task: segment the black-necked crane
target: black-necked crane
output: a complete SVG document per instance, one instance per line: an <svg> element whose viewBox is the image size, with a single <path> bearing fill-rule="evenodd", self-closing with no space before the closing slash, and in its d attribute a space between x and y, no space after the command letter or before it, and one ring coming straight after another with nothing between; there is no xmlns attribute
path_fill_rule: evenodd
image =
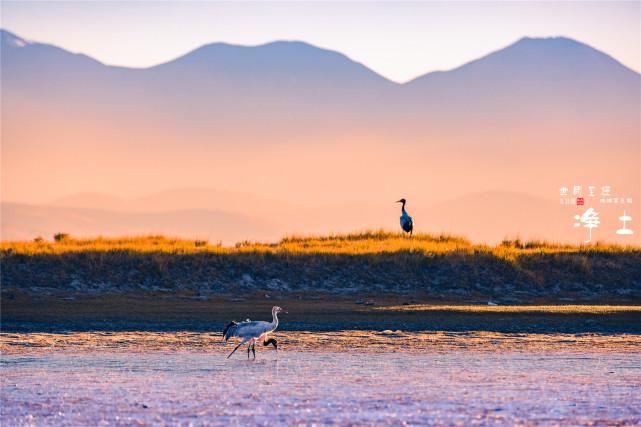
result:
<svg viewBox="0 0 641 427"><path fill-rule="evenodd" d="M407 213L405 209L406 199L402 198L395 203L402 203L400 222L401 227L403 231L409 233L412 237L413 229L413 222L411 217Z"/></svg>
<svg viewBox="0 0 641 427"><path fill-rule="evenodd" d="M238 337L242 340L227 357L228 358L243 344L248 343L247 352L247 356L249 359L249 352L252 351L255 360L255 342L262 341L264 346L273 345L277 350L277 341L273 338L267 339L268 334L272 333L278 327L279 321L277 315L282 312L287 313L281 307L275 306L272 309L272 322L262 321L252 321L248 320L241 322L232 321L226 326L223 332L224 341L228 341L229 337Z"/></svg>

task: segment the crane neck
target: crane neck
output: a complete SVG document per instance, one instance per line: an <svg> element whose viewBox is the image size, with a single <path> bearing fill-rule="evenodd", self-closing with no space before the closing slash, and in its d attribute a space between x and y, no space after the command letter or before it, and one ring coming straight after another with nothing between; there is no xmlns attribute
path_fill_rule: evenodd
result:
<svg viewBox="0 0 641 427"><path fill-rule="evenodd" d="M273 311L272 329L273 330L277 328L279 323L279 320L277 316L277 312L275 311Z"/></svg>
<svg viewBox="0 0 641 427"><path fill-rule="evenodd" d="M406 213L405 208L405 203L407 202L402 202L402 213Z"/></svg>

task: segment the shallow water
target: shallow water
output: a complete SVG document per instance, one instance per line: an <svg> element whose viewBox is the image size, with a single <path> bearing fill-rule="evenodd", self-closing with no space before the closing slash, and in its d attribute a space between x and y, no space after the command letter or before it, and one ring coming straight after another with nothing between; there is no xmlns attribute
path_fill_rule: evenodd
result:
<svg viewBox="0 0 641 427"><path fill-rule="evenodd" d="M419 333L354 331L322 334L278 333L280 350L257 348L257 359L248 361L241 349L230 360L224 359L233 346L222 346L217 335L190 333L142 333L2 334L1 425L139 425L164 424L202 425L219 424L234 425L349 424L443 424L454 425L521 424L546 425L641 424L641 337L634 335L534 335Z"/></svg>

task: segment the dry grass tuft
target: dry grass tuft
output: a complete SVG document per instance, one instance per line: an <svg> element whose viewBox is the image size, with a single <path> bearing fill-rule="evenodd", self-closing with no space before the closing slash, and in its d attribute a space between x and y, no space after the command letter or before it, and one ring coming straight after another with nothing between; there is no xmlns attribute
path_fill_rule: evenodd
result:
<svg viewBox="0 0 641 427"><path fill-rule="evenodd" d="M523 242L519 240L505 241L495 246L473 244L464 238L445 234L436 235L426 234L417 234L410 238L402 234L382 231L367 231L360 233L320 236L289 236L276 243L267 243L244 241L230 247L210 243L203 240L188 240L157 235L141 236L128 236L116 238L99 237L95 238L75 238L63 233L58 233L53 241L47 241L40 238L33 241L12 241L0 243L0 253L25 255L56 254L79 252L126 252L147 253L152 252L176 254L210 253L215 254L257 253L274 254L284 253L293 254L341 254L350 255L396 253L403 252L429 255L448 254L472 255L481 254L491 255L505 260L516 261L521 255L550 254L583 254L635 252L641 252L641 247L612 245L600 243L576 246L542 241Z"/></svg>

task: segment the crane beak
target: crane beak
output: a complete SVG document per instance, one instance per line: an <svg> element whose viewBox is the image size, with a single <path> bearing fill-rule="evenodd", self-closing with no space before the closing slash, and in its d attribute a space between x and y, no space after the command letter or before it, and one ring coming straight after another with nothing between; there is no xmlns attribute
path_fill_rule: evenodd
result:
<svg viewBox="0 0 641 427"><path fill-rule="evenodd" d="M402 200L398 200L394 203L400 203L401 201Z"/></svg>

